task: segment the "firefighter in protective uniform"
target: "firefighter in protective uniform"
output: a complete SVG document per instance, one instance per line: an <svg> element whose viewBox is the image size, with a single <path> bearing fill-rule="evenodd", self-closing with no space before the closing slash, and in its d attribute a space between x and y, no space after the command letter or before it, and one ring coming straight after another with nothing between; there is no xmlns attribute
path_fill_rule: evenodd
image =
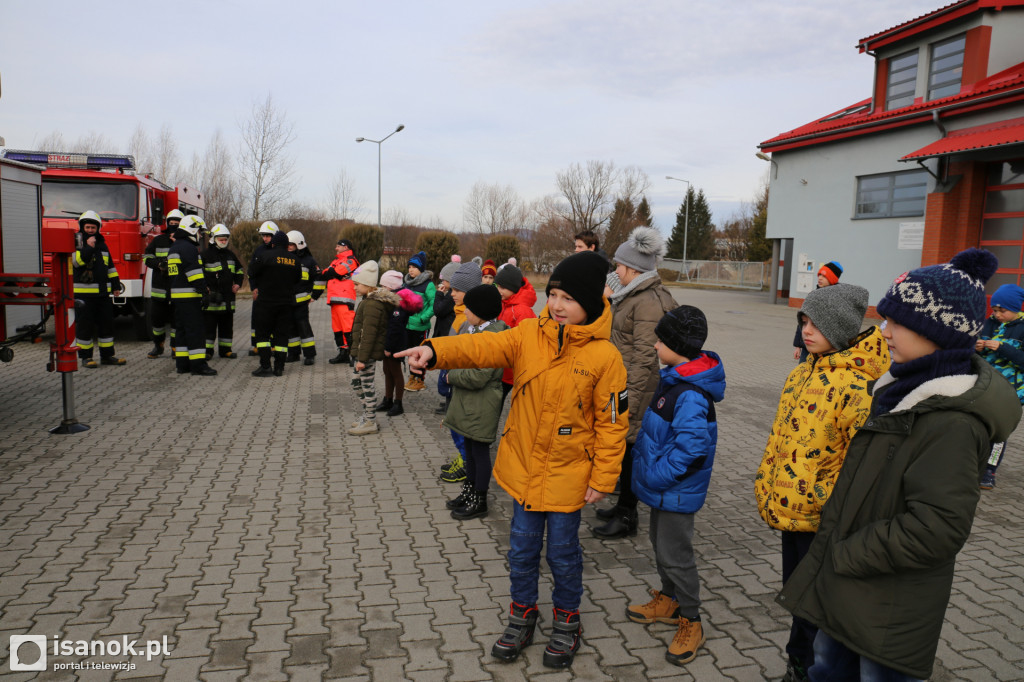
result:
<svg viewBox="0 0 1024 682"><path fill-rule="evenodd" d="M168 254L168 267L175 322L174 334L176 369L179 374L189 373L200 376L212 376L218 373L207 364L205 345L205 325L203 315L203 302L209 292L203 269L203 264L198 247L205 224L198 216L188 215L181 222L174 234L174 242Z"/></svg>
<svg viewBox="0 0 1024 682"><path fill-rule="evenodd" d="M213 229L209 240L210 246L201 254L205 278L210 290L206 303L203 308L205 323L207 359L213 358L215 345L221 358L234 358L238 356L232 351L233 325L236 294L244 279L244 273L238 256L228 247L230 232L224 224L216 224Z"/></svg>
<svg viewBox="0 0 1024 682"><path fill-rule="evenodd" d="M302 272L298 258L287 250L288 240L284 233L279 231L272 236L270 248L263 250L255 256L249 272L250 282L260 292L253 305L257 348L261 366L251 374L258 377L279 376L283 374L287 351L288 336L292 319L292 306L295 300L295 286L301 280ZM272 355L274 362L271 369L271 360Z"/></svg>
<svg viewBox="0 0 1024 682"><path fill-rule="evenodd" d="M295 289L295 299L292 308L292 322L288 345L287 363L298 361L301 353L305 365L313 365L316 352L314 334L309 321L309 309L310 301L318 298L324 289L316 287L319 277L319 270L315 259L310 252L301 232L293 230L287 233L289 243L288 250L298 258L302 271L302 277Z"/></svg>
<svg viewBox="0 0 1024 682"><path fill-rule="evenodd" d="M254 264L258 256L265 250L270 248L271 239L273 235L279 231L278 226L272 221L266 221L261 224L258 230L262 243L255 249L251 258L247 272L251 273ZM258 297L258 290L250 274L250 287L252 294L251 322L250 329L251 347L249 351L249 356L258 356L256 344L256 324L255 320L256 308L255 303Z"/></svg>
<svg viewBox="0 0 1024 682"><path fill-rule="evenodd" d="M100 232L102 218L94 211L88 210L79 217L79 232L76 236L76 249L73 259L73 286L75 300L82 300L82 307L76 306L76 339L79 357L87 368L93 369L99 366L93 358L94 337L97 337L101 365L126 365L126 360L115 356L113 333L114 310L111 296L120 295L123 291L118 273L112 262L110 253Z"/></svg>
<svg viewBox="0 0 1024 682"><path fill-rule="evenodd" d="M168 324L173 324L173 315L169 290L169 278L167 270L167 257L173 241L171 236L185 217L181 210L175 209L167 214L162 232L153 239L147 247L143 256L143 262L148 269L152 271L150 295L150 319L151 331L154 347L148 352L147 357L153 360L163 354Z"/></svg>
<svg viewBox="0 0 1024 682"><path fill-rule="evenodd" d="M355 315L356 299L355 287L350 275L359 267L359 262L354 255L351 242L346 239L340 239L336 247L336 258L321 273L321 282L325 287L328 304L331 310L332 328L338 352L337 356L329 360L330 364L348 363L350 359L349 347Z"/></svg>

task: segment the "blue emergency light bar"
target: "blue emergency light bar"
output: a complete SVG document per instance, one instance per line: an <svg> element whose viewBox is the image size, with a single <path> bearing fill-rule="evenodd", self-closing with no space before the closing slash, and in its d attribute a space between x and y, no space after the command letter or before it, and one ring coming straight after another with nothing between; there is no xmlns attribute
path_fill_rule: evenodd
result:
<svg viewBox="0 0 1024 682"><path fill-rule="evenodd" d="M2 153L5 158L15 161L43 165L49 168L101 169L134 169L135 165L133 155L92 155L76 153L14 150L4 150Z"/></svg>

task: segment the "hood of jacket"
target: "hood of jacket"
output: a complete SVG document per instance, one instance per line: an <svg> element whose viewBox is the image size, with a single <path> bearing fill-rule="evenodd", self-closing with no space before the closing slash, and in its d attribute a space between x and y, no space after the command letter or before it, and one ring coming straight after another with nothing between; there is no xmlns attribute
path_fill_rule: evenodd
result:
<svg viewBox="0 0 1024 682"><path fill-rule="evenodd" d="M726 386L724 367L720 357L712 351L702 351L700 356L688 363L671 367L665 367L660 372L660 379L668 385L674 385L685 381L699 387L708 393L716 403L723 400Z"/></svg>
<svg viewBox="0 0 1024 682"><path fill-rule="evenodd" d="M400 297L395 293L383 287L378 287L366 295L367 300L368 299L380 301L396 307L401 303Z"/></svg>
<svg viewBox="0 0 1024 682"><path fill-rule="evenodd" d="M558 348L562 349L571 345L582 345L593 339L609 340L611 334L612 310L606 299L602 313L596 320L587 324L577 325L559 325L551 316L546 305L538 319L540 328L544 334L558 342Z"/></svg>
<svg viewBox="0 0 1024 682"><path fill-rule="evenodd" d="M523 305L531 308L537 303L537 295L536 291L527 279L524 277L522 287L510 297L502 301L503 308L515 305Z"/></svg>
<svg viewBox="0 0 1024 682"><path fill-rule="evenodd" d="M993 442L1004 442L1016 427L1021 417L1021 407L1010 384L980 356L974 355L971 360L973 374L945 376L927 381L909 393L893 409L891 413L907 411L918 413L940 410L957 411L972 415L984 424ZM881 391L896 381L888 371L875 384L873 393Z"/></svg>

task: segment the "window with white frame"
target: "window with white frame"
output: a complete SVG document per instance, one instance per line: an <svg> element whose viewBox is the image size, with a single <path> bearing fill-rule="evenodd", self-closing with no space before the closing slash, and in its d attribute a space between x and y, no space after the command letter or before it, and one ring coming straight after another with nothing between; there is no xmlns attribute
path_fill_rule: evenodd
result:
<svg viewBox="0 0 1024 682"><path fill-rule="evenodd" d="M913 104L915 95L918 66L918 49L908 52L889 59L888 77L886 95L886 110L896 109Z"/></svg>
<svg viewBox="0 0 1024 682"><path fill-rule="evenodd" d="M854 218L874 218L924 216L927 191L928 173L924 170L908 171L861 176L857 178L857 196Z"/></svg>
<svg viewBox="0 0 1024 682"><path fill-rule="evenodd" d="M958 94L961 88L966 38L965 34L961 34L952 38L931 44L931 56L929 70L928 93L928 101Z"/></svg>

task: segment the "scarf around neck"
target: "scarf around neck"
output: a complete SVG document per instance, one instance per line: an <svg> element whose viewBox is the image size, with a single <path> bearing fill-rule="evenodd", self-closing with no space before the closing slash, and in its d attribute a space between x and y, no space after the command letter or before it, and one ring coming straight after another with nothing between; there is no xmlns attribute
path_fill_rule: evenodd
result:
<svg viewBox="0 0 1024 682"><path fill-rule="evenodd" d="M660 276L657 270L653 270L638 275L627 285L615 290L611 298L611 303L616 304L620 302L641 284L646 281Z"/></svg>
<svg viewBox="0 0 1024 682"><path fill-rule="evenodd" d="M890 367L889 372L895 380L873 398L872 413L876 415L886 414L896 407L905 396L926 382L940 377L971 374L971 361L974 351L969 349L942 349L905 363L893 363Z"/></svg>

